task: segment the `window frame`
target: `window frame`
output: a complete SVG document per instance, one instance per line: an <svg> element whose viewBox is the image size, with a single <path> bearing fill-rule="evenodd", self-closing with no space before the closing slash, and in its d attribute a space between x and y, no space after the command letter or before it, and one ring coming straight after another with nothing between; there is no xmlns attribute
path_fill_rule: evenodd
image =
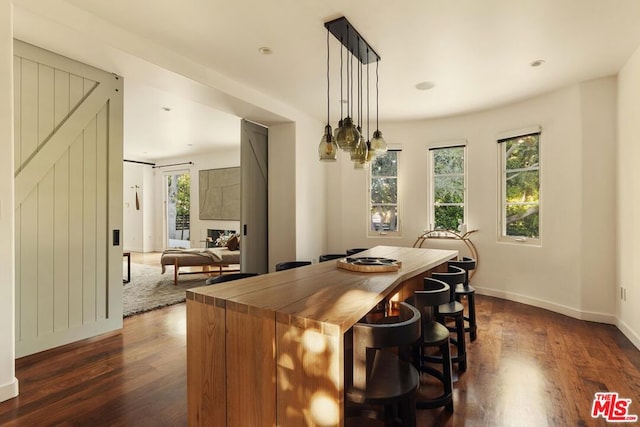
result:
<svg viewBox="0 0 640 427"><path fill-rule="evenodd" d="M388 152L397 152L396 165L396 175L390 178L396 178L396 201L395 205L397 214L396 215L396 230L392 231L386 230L382 230L376 231L371 229L371 209L373 205L371 198L371 188L373 175L372 172L372 164L367 170L367 218L366 222L367 232L367 237L402 237L402 224L401 217L402 213L401 202L401 178L400 180L401 170L400 172L402 162L401 158L402 149L395 147L389 147Z"/></svg>
<svg viewBox="0 0 640 427"><path fill-rule="evenodd" d="M533 126L526 128L502 133L497 138L498 154L499 158L498 183L499 194L498 201L498 225L497 229L499 242L514 243L536 246L541 246L543 229L542 224L542 201L543 197L542 172L542 130L540 126ZM508 171L531 171L536 170L538 175L538 236L536 237L507 235L507 207L515 205L507 203L507 186L506 149L504 144L508 141L533 135L537 135L538 162L537 167L511 169Z"/></svg>
<svg viewBox="0 0 640 427"><path fill-rule="evenodd" d="M427 200L428 204L427 210L430 230L436 230L435 211L435 163L435 151L440 149L463 148L463 170L462 174L463 180L463 219L462 224L466 224L468 219L468 195L467 184L468 170L467 163L468 159L467 140L456 140L442 143L428 147L429 155L429 166L428 187L429 195ZM448 175L452 176L461 174L441 174L440 176Z"/></svg>

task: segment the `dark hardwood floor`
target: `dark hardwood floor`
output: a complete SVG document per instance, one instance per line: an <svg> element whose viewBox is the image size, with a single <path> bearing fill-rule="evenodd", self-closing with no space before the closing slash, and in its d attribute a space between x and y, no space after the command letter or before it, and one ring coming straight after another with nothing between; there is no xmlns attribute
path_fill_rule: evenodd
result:
<svg viewBox="0 0 640 427"><path fill-rule="evenodd" d="M621 397L633 399L629 412L640 415L640 352L613 326L580 321L533 307L493 298L478 296L476 303L479 315L479 332L477 341L468 345L468 369L455 384L455 411L451 415L442 410L420 410L418 417L418 426L591 426L606 425L602 418L594 420L590 415L594 393L598 391L617 391ZM84 341L17 360L16 374L20 382L20 396L0 404L0 425L40 426L51 425L80 426L182 426L186 423L185 304L181 304L127 318L121 333Z"/></svg>

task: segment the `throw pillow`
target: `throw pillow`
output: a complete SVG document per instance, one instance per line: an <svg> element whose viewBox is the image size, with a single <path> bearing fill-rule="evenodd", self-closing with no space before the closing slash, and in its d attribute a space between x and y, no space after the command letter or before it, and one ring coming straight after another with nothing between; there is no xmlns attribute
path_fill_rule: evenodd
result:
<svg viewBox="0 0 640 427"><path fill-rule="evenodd" d="M232 251L238 250L239 248L239 240L238 236L234 234L234 235L229 238L227 242L227 248Z"/></svg>

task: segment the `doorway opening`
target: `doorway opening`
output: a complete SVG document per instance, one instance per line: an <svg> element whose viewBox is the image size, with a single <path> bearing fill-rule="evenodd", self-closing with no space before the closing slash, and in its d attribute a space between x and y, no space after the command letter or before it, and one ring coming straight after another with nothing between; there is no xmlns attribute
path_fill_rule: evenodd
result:
<svg viewBox="0 0 640 427"><path fill-rule="evenodd" d="M190 248L190 174L187 172L172 172L165 175L165 182L166 212L165 219L167 240L166 245L169 248Z"/></svg>

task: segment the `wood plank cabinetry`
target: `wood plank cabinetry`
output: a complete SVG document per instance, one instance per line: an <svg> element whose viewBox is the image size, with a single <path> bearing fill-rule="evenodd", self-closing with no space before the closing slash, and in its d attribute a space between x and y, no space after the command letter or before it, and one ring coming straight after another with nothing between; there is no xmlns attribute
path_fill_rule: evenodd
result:
<svg viewBox="0 0 640 427"><path fill-rule="evenodd" d="M457 251L379 246L358 255L396 259L402 262L402 268L396 272L374 273L360 273L337 268L335 262L326 262L187 291L187 374L189 425L194 426L343 426L345 370L349 357L347 348L350 328L383 300L403 300L422 285L422 278L446 266L447 261L458 256Z"/></svg>

